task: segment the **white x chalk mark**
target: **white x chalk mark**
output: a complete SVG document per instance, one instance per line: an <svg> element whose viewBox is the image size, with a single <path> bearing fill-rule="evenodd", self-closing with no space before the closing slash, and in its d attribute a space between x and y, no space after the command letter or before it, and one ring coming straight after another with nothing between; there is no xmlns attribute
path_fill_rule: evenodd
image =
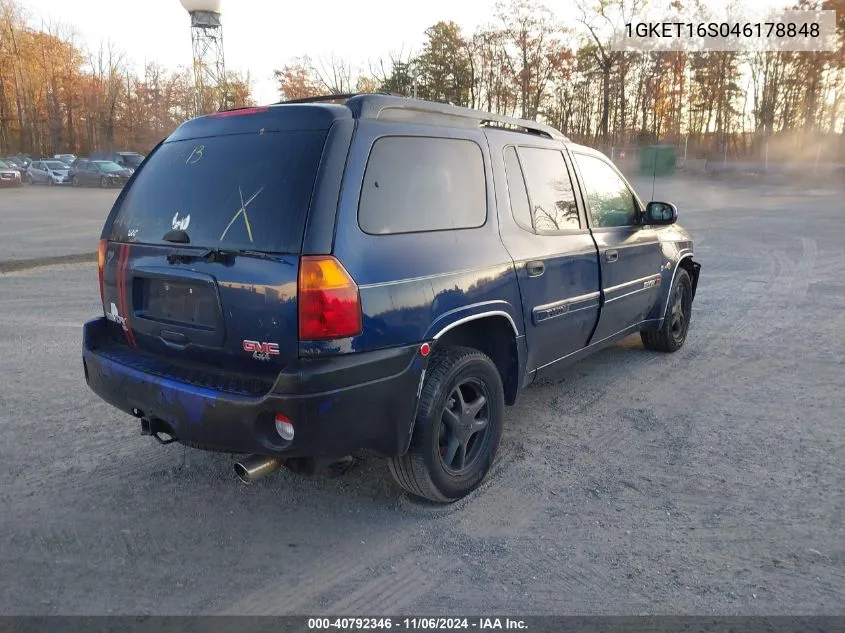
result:
<svg viewBox="0 0 845 633"><path fill-rule="evenodd" d="M245 203L244 200L242 191L239 185L239 191L241 206L237 211L226 228L221 235L220 241L222 241L238 217L243 214L248 236L251 243L253 242L253 237L251 227L246 209L258 196L262 192L266 185L257 190Z"/></svg>

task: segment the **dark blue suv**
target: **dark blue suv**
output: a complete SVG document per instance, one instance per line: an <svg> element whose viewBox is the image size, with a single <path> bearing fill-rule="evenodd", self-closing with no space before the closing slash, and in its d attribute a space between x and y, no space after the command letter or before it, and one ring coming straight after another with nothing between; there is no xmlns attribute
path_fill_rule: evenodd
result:
<svg viewBox="0 0 845 633"><path fill-rule="evenodd" d="M522 387L633 332L640 332L646 348L671 353L686 339L699 272L689 234L676 225L677 208L661 201L644 205L610 161L596 151L574 144L549 126L452 106L387 95L369 94L222 112L188 121L150 153L119 196L104 226L99 247L99 281L104 314L84 326L83 358L86 383L104 400L140 420L142 431L165 443L175 441L199 448L251 455L235 465L245 482L285 466L309 473L355 454L387 457L398 484L413 494L440 502L454 501L475 489L487 474L501 437L505 404L514 404Z"/></svg>

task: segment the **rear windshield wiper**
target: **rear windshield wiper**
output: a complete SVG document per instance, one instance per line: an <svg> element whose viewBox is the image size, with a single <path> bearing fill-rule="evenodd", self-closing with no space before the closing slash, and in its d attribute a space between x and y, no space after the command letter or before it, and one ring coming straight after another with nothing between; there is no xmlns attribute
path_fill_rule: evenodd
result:
<svg viewBox="0 0 845 633"><path fill-rule="evenodd" d="M227 264L231 263L235 257L240 256L273 261L279 261L279 256L264 252L246 249L207 248L203 250L198 249L189 251L179 250L167 255L168 263L177 263L194 261L199 260L210 262L217 262Z"/></svg>

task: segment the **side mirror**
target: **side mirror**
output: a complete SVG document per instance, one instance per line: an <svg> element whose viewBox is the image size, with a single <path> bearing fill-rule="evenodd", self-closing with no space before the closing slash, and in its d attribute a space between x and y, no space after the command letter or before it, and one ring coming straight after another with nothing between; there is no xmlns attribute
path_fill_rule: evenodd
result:
<svg viewBox="0 0 845 633"><path fill-rule="evenodd" d="M678 218L678 212L677 208L674 204L663 202L652 201L647 204L644 219L644 224L649 225L670 225L676 223Z"/></svg>

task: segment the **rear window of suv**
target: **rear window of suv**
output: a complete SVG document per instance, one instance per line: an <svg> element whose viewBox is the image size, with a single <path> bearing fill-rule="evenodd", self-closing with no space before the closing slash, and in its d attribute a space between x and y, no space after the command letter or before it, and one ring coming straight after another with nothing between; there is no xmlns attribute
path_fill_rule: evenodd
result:
<svg viewBox="0 0 845 633"><path fill-rule="evenodd" d="M164 143L148 160L127 192L113 223L111 240L157 244L164 243L163 238L170 230L183 229L189 236L191 246L256 250L278 253L299 253L301 247L306 217L327 132L323 130L298 130L257 134L229 135Z"/></svg>
<svg viewBox="0 0 845 633"><path fill-rule="evenodd" d="M487 211L486 186L482 153L478 145L469 140L421 137L382 137L374 143L365 172L359 206L359 227L368 234L393 234L481 227L485 223Z"/></svg>

